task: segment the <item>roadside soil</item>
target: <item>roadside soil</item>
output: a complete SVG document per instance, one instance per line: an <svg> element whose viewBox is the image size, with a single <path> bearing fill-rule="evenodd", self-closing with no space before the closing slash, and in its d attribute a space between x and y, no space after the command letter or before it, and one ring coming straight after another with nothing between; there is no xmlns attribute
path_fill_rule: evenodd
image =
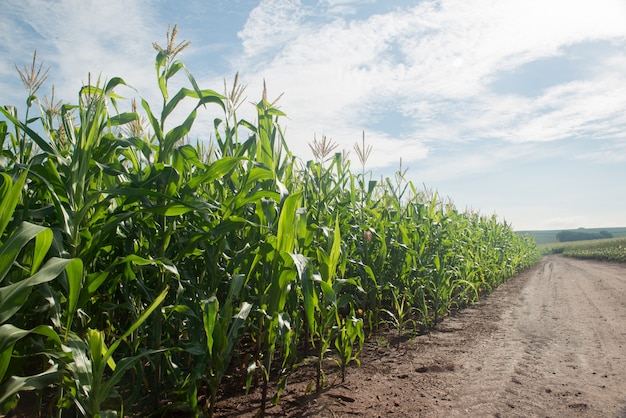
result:
<svg viewBox="0 0 626 418"><path fill-rule="evenodd" d="M273 417L620 417L626 418L626 265L570 259L560 256L547 256L537 265L511 279L478 303L447 318L428 334L404 339L397 347L394 332L381 332L367 340L360 358L361 366L350 366L343 384L334 363L326 363L327 387L319 394L306 393L315 376L313 366L303 366L291 377L278 405L267 407L266 416ZM240 393L222 393L217 408L216 417L253 417L259 410L260 389L248 395Z"/></svg>

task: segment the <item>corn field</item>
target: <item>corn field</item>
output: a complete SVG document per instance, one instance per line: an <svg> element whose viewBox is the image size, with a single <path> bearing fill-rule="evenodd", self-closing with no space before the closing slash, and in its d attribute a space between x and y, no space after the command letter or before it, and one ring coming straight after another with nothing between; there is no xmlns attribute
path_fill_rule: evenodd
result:
<svg viewBox="0 0 626 418"><path fill-rule="evenodd" d="M262 93L253 122L236 117L245 88L237 81L222 93L200 87L176 55L188 44L175 44L175 27L164 48L156 45L156 81L163 102L128 101L115 92L128 87L122 78L91 81L81 88L74 104L39 99L37 94L47 75L34 57L32 65L19 71L28 93L24 116L12 105L0 109L0 415L13 410L28 393L42 416L104 417L152 414L159 417L177 409L193 416L212 416L224 379L240 379L249 391L259 391L263 399L259 417L271 402L277 402L294 369L306 362L317 371L313 391L325 386L324 360L334 359L344 376L357 360L365 339L383 324L401 333L423 333L454 310L472 303L510 277L537 262L539 254L533 240L516 235L508 224L477 213L461 212L432 193L418 190L399 169L395 177L374 181L365 166L371 149L364 140L354 145L361 165L352 172L349 160L324 138L311 143L315 159L304 163L290 152L278 120L286 115ZM215 113L210 142L189 140L200 107ZM174 79L187 86L171 92L170 82Z"/></svg>

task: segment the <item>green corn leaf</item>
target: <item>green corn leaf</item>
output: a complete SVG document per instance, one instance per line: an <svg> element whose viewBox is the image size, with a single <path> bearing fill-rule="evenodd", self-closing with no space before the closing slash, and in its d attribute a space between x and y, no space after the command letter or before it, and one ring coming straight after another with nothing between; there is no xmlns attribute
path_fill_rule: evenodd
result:
<svg viewBox="0 0 626 418"><path fill-rule="evenodd" d="M184 98L188 97L191 98L199 99L199 101L195 107L195 109L204 104L211 103L219 104L222 109L226 109L223 100L225 99L223 96L212 90L204 90L198 91L185 88L181 88L176 94L165 106L162 113L162 117L163 119L167 118L170 114Z"/></svg>
<svg viewBox="0 0 626 418"><path fill-rule="evenodd" d="M13 182L11 176L6 173L0 173L0 196L4 197L7 196L13 185ZM4 203L5 202L0 202L0 204ZM5 215L3 212L1 215Z"/></svg>
<svg viewBox="0 0 626 418"><path fill-rule="evenodd" d="M0 106L0 112L8 119L17 127L21 130L26 133L31 140L36 143L39 148L44 152L49 155L53 156L60 162L67 164L69 159L64 158L54 144L49 142L44 139L36 132L27 125L20 121L16 118L2 106Z"/></svg>
<svg viewBox="0 0 626 418"><path fill-rule="evenodd" d="M101 385L101 396L103 401L107 399L113 391L115 387L127 371L133 368L140 359L168 351L165 349L157 349L153 350L147 350L137 355L123 358L117 363L115 368L108 380ZM113 413L112 417L117 417L117 413Z"/></svg>
<svg viewBox="0 0 626 418"><path fill-rule="evenodd" d="M58 382L61 373L58 369L58 365L55 364L44 372L37 374L23 377L17 376L10 377L0 388L0 413L4 413L9 412L2 407L20 391L36 390L40 390L50 385Z"/></svg>
<svg viewBox="0 0 626 418"><path fill-rule="evenodd" d="M210 164L205 172L190 179L187 185L192 189L196 189L200 184L209 183L228 174L238 166L242 158L232 157L224 157Z"/></svg>
<svg viewBox="0 0 626 418"><path fill-rule="evenodd" d="M78 301L83 287L83 264L81 259L76 258L72 262L68 264L65 270L68 284L68 308L67 306L68 314L67 331L68 333L73 319L78 305Z"/></svg>
<svg viewBox="0 0 626 418"><path fill-rule="evenodd" d="M114 265L129 263L140 266L144 266L151 265L160 267L174 275L178 277L179 276L179 272L175 265L170 260L164 259L150 259L144 258L135 254L131 254L115 262Z"/></svg>
<svg viewBox="0 0 626 418"><path fill-rule="evenodd" d="M6 373L11 362L13 352L14 348L14 343L9 344L7 343L5 348L0 353L0 382L2 382Z"/></svg>
<svg viewBox="0 0 626 418"><path fill-rule="evenodd" d="M164 107L162 113L162 119L166 119L170 114L183 99L191 95L196 93L195 92L186 88L181 88Z"/></svg>
<svg viewBox="0 0 626 418"><path fill-rule="evenodd" d="M184 64L179 60L175 60L177 61L172 62L169 67L168 70L165 75L165 79L167 80L174 76L180 69L184 68Z"/></svg>
<svg viewBox="0 0 626 418"><path fill-rule="evenodd" d="M269 312L274 313L283 311L286 301L288 291L287 290L288 285L297 277L297 272L293 270L285 268L276 275L273 279L270 288Z"/></svg>
<svg viewBox="0 0 626 418"><path fill-rule="evenodd" d="M116 98L121 98L120 96L113 94L112 93L115 88L120 85L127 86L128 86L124 80L122 78L118 77L112 77L107 83L104 90L105 90L106 94L107 94Z"/></svg>
<svg viewBox="0 0 626 418"><path fill-rule="evenodd" d="M33 254L33 260L31 268L31 275L35 273L40 267L42 263L50 248L53 241L53 233L51 229L46 228L36 235L35 240L35 246Z"/></svg>
<svg viewBox="0 0 626 418"><path fill-rule="evenodd" d="M74 338L64 343L62 347L63 351L71 355L71 360L66 367L71 374L78 390L76 396L75 403L83 415L87 416L90 410L88 402L83 402L83 399L89 399L92 394L90 391L93 385L94 378L94 374L91 361L89 357L87 343L82 340Z"/></svg>
<svg viewBox="0 0 626 418"><path fill-rule="evenodd" d="M12 266L21 250L33 239L44 232L47 228L26 222L23 222L18 228L16 232L0 247L0 283L1 283ZM35 254L36 263L46 255L44 254ZM40 246L38 250L43 251L44 247Z"/></svg>
<svg viewBox="0 0 626 418"><path fill-rule="evenodd" d="M313 331L316 329L315 324L315 310L319 308L317 293L315 289L309 259L300 254L290 254L293 260L297 270L301 285L301 289L304 300L304 308L305 316L309 330Z"/></svg>
<svg viewBox="0 0 626 418"><path fill-rule="evenodd" d="M321 276L323 280L329 283L331 282L331 272L330 267L331 263L330 262L330 258L323 248L316 248L317 259L319 264L319 268Z"/></svg>
<svg viewBox="0 0 626 418"><path fill-rule="evenodd" d="M255 203L260 201L263 199L267 199L275 201L278 201L280 197L276 192L268 190L258 190L247 196L245 196L241 193L233 197L233 199L228 199L224 201L225 205L233 203L232 204L235 210L239 209L250 203Z"/></svg>
<svg viewBox="0 0 626 418"><path fill-rule="evenodd" d="M132 188L120 187L118 188L113 188L101 191L101 193L116 196L126 196L143 198L144 197L151 197L155 199L164 199L172 202L171 204L188 207L190 211L196 210L197 211L203 211L212 207L208 203L196 201L190 201L188 202L172 196L152 190L143 188ZM163 206L151 207L137 209L149 213L158 213L163 214L167 212L167 205Z"/></svg>
<svg viewBox="0 0 626 418"><path fill-rule="evenodd" d="M201 90L198 85L197 82L191 73L186 67L185 70L187 74L188 79L194 90L198 96L199 97L202 95Z"/></svg>
<svg viewBox="0 0 626 418"><path fill-rule="evenodd" d="M67 187L64 181L59 174L58 168L63 166L58 165L47 159L41 166L32 166L30 172L34 176L46 186L55 209L56 217L64 233L71 234L70 226L71 222L70 215L68 211L70 201L67 192Z"/></svg>
<svg viewBox="0 0 626 418"><path fill-rule="evenodd" d="M179 216L192 211L196 208L181 204L174 204L176 203L168 205L150 208L146 211L166 216Z"/></svg>
<svg viewBox="0 0 626 418"><path fill-rule="evenodd" d="M197 167L202 168L206 167L203 161L200 160L199 153L198 149L193 146L189 144L185 144L176 148L175 152L179 155L182 160L188 163L190 163Z"/></svg>
<svg viewBox="0 0 626 418"><path fill-rule="evenodd" d="M189 133L194 122L197 114L196 110L193 110L187 117L182 124L177 126L168 132L165 136L163 148L165 155L169 155L171 151L176 143L184 138ZM159 158L163 158L163 156L159 156Z"/></svg>
<svg viewBox="0 0 626 418"><path fill-rule="evenodd" d="M250 184L254 184L261 181L265 180L269 180L274 178L274 173L266 167L256 166L247 172L246 183Z"/></svg>
<svg viewBox="0 0 626 418"><path fill-rule="evenodd" d="M224 103L225 97L214 91L209 89L205 89L200 91L200 95L199 100L200 98L199 106L211 103L219 105L224 111L226 108Z"/></svg>
<svg viewBox="0 0 626 418"><path fill-rule="evenodd" d="M27 171L24 171L13 185L11 177L5 173L0 173L2 181L2 193L0 201L0 239L11 219L21 195L27 176Z"/></svg>
<svg viewBox="0 0 626 418"><path fill-rule="evenodd" d="M373 284L375 286L377 285L376 278L376 277L373 270L370 266L363 264L361 264L362 269L363 268L369 279Z"/></svg>
<svg viewBox="0 0 626 418"><path fill-rule="evenodd" d="M338 214L335 219L335 226L333 236L333 240L329 260L329 278L332 280L336 275L340 257L341 253L341 234Z"/></svg>
<svg viewBox="0 0 626 418"><path fill-rule="evenodd" d="M277 245L277 250L282 253L290 253L292 252L296 242L296 212L299 205L302 194L302 192L299 192L292 194L286 198L281 209L278 225L278 229L277 236L278 240Z"/></svg>
<svg viewBox="0 0 626 418"><path fill-rule="evenodd" d="M148 102L144 99L141 100L142 106L146 112L148 119L153 130L154 134L157 138L159 142L163 142L163 130L160 123L156 118L153 113ZM165 92L164 96L167 94Z"/></svg>
<svg viewBox="0 0 626 418"><path fill-rule="evenodd" d="M139 116L136 112L126 112L121 114L113 116L108 119L109 124L112 126L119 126L138 120Z"/></svg>
<svg viewBox="0 0 626 418"><path fill-rule="evenodd" d="M75 336L63 346L63 351L71 353L72 360L66 367L71 373L77 389L74 402L84 416L117 416L116 414L110 415L110 411L102 411L101 409L104 403L111 395L115 387L127 371L134 366L140 358L167 351L163 349L142 351L138 356L125 357L116 363L110 355L114 349L107 349L104 339L104 331L89 329L85 340L79 339ZM108 380L105 380L105 368L108 364L111 371L108 375ZM116 348L121 340L118 340L114 344Z"/></svg>
<svg viewBox="0 0 626 418"><path fill-rule="evenodd" d="M337 307L337 302L335 290L333 288L330 284L322 280L319 283L322 290L322 292L326 301L330 303L335 307Z"/></svg>
<svg viewBox="0 0 626 418"><path fill-rule="evenodd" d="M126 137L122 138L116 138L113 144L121 148L129 148L131 147L140 150L143 156L147 159L149 159L152 152L149 142L143 139L135 137Z"/></svg>
<svg viewBox="0 0 626 418"><path fill-rule="evenodd" d="M164 300L167 296L169 292L169 286L167 286L140 315L119 339L114 342L106 351L103 357L103 361L109 362L120 343L130 335L145 322L150 315L162 304Z"/></svg>
<svg viewBox="0 0 626 418"><path fill-rule="evenodd" d="M169 290L169 286L167 286L153 301L142 313L140 316L122 336L121 339L127 338L130 335L151 315L153 311L157 309L162 303L168 294Z"/></svg>
<svg viewBox="0 0 626 418"><path fill-rule="evenodd" d="M52 258L34 275L13 284L0 288L0 324L5 322L22 307L31 291L33 286L53 280L71 263L76 263L81 262L77 259L70 259Z"/></svg>
<svg viewBox="0 0 626 418"><path fill-rule="evenodd" d="M80 294L79 300L76 306L83 306L87 303L89 299L107 279L111 274L107 271L103 271L95 273L87 274L84 280Z"/></svg>
<svg viewBox="0 0 626 418"><path fill-rule="evenodd" d="M159 87L161 91L163 98L167 101L168 96L166 84L166 79L162 73L161 68L166 68L168 51L166 50L160 50L157 54L155 61L155 68L157 76Z"/></svg>
<svg viewBox="0 0 626 418"><path fill-rule="evenodd" d="M217 320L218 316L219 308L219 303L218 299L213 295L209 300L205 301L202 306L203 312L203 321L204 329L207 340L207 348L210 356L214 355L213 354L213 348L215 328L216 324L220 325Z"/></svg>
<svg viewBox="0 0 626 418"><path fill-rule="evenodd" d="M0 148L1 150L5 150L4 142L7 137L9 136L8 131L8 123L5 121L0 121Z"/></svg>
<svg viewBox="0 0 626 418"><path fill-rule="evenodd" d="M50 326L42 325L29 330L23 330L11 324L4 324L0 326L0 353L3 353L0 357L0 382L3 381L4 375L10 362L13 347L16 342L30 334L38 334L49 338L56 342L60 347L61 341L58 335Z"/></svg>
<svg viewBox="0 0 626 418"><path fill-rule="evenodd" d="M101 88L97 86L100 84L100 78L99 76L97 83L96 81L96 85L86 85L82 87L79 91L79 95L81 96L85 95L86 96L101 96L105 94L105 91Z"/></svg>
<svg viewBox="0 0 626 418"><path fill-rule="evenodd" d="M238 299L242 288L245 283L246 277L244 274L235 274L230 278L229 285L229 290L227 300L233 302Z"/></svg>
<svg viewBox="0 0 626 418"><path fill-rule="evenodd" d="M226 361L224 366L227 367L235 345L240 337L245 324L245 322L249 315L253 306L252 304L244 301L241 305L239 310L236 315L232 318L232 322L228 334L228 342L227 351L225 357ZM221 371L222 374L226 371L225 368Z"/></svg>
<svg viewBox="0 0 626 418"><path fill-rule="evenodd" d="M254 226L258 226L251 223L247 220L240 217L230 216L221 220L218 226L210 230L208 234L203 234L200 236L223 236L223 235L237 230L241 228L245 224L249 224Z"/></svg>

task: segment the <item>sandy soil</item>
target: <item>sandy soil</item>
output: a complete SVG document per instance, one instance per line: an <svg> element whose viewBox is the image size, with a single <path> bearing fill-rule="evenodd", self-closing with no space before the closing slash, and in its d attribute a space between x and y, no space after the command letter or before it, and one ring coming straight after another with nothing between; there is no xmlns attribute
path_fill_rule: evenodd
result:
<svg viewBox="0 0 626 418"><path fill-rule="evenodd" d="M626 265L577 260L551 255L534 267L510 280L478 304L447 318L431 333L404 341L396 348L392 333L377 334L366 342L361 358L361 367L351 366L342 385L331 362L327 365L328 387L320 394L306 394L306 387L314 377L312 368L303 367L290 380L279 405L269 407L266 416L274 417L600 417L626 417ZM216 415L222 417L254 416L259 406L259 391L246 396L239 394L223 394Z"/></svg>

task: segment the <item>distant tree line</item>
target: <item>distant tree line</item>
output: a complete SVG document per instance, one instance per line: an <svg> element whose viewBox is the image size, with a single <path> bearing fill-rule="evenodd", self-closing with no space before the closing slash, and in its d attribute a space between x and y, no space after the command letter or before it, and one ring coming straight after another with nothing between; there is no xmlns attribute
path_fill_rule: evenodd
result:
<svg viewBox="0 0 626 418"><path fill-rule="evenodd" d="M613 236L610 232L606 231L599 231L598 233L592 232L587 232L581 231L572 230L568 231L563 231L559 232L556 236L559 242L580 241L585 240L593 240L598 239L613 238Z"/></svg>

